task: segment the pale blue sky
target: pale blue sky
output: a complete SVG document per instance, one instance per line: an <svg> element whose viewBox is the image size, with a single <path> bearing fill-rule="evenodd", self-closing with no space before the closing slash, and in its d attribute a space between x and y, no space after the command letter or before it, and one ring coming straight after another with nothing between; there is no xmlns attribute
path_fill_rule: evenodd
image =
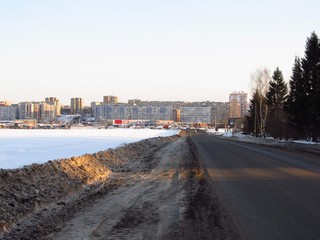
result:
<svg viewBox="0 0 320 240"><path fill-rule="evenodd" d="M240 0L236 1L194 0L153 0L86 0L33 0L0 0L0 100L8 100L14 103L33 100L40 101L49 96L58 97L63 104L69 104L71 97L83 97L87 106L92 101L102 101L103 95L117 95L122 103L135 97L144 100L228 101L229 93L240 90L249 92L250 74L260 67L266 67L272 71L278 66L283 72L285 79L289 79L295 55L303 57L306 39L314 31L320 36L320 1L302 0L268 1Z"/></svg>

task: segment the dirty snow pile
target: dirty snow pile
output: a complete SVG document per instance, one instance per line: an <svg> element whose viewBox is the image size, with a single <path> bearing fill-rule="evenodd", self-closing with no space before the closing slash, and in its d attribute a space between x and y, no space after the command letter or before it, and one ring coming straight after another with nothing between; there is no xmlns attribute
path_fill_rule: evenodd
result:
<svg viewBox="0 0 320 240"><path fill-rule="evenodd" d="M175 135L170 137L159 137L147 139L105 151L101 151L94 154L87 154L79 157L75 157L47 162L43 164L33 164L23 168L6 170L0 169L0 240L3 234L10 231L10 229L18 227L20 222L25 220L27 216L34 215L40 210L48 208L52 206L56 207L60 204L64 204L67 199L85 190L84 187L97 186L101 183L107 184L110 175L117 173L143 171L147 171L153 163L152 160L152 155L154 151L168 143L176 140L179 136ZM112 182L110 188L115 187Z"/></svg>

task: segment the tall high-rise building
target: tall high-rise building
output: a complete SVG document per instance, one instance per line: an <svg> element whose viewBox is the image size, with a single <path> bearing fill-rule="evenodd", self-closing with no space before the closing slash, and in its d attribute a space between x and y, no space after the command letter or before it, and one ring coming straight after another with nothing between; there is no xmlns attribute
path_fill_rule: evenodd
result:
<svg viewBox="0 0 320 240"><path fill-rule="evenodd" d="M19 119L34 119L36 118L34 102L20 102L19 105Z"/></svg>
<svg viewBox="0 0 320 240"><path fill-rule="evenodd" d="M234 92L229 95L229 119L243 119L247 110L248 105L247 98L247 93L241 91L239 92Z"/></svg>
<svg viewBox="0 0 320 240"><path fill-rule="evenodd" d="M45 99L45 103L49 104L50 105L55 106L55 111L54 109L55 113L54 113L55 115L55 119L56 117L61 115L61 105L58 98L54 97L48 97L46 98Z"/></svg>
<svg viewBox="0 0 320 240"><path fill-rule="evenodd" d="M118 103L118 97L116 96L104 96L103 99L103 103Z"/></svg>
<svg viewBox="0 0 320 240"><path fill-rule="evenodd" d="M48 103L55 102L59 102L59 99L55 97L47 97L46 99L45 97L45 102Z"/></svg>
<svg viewBox="0 0 320 240"><path fill-rule="evenodd" d="M71 114L73 115L78 114L82 114L83 112L84 106L84 102L82 98L71 98L71 106L70 104Z"/></svg>
<svg viewBox="0 0 320 240"><path fill-rule="evenodd" d="M181 110L179 109L175 109L177 108L173 109L173 120L176 122L180 122L181 120Z"/></svg>

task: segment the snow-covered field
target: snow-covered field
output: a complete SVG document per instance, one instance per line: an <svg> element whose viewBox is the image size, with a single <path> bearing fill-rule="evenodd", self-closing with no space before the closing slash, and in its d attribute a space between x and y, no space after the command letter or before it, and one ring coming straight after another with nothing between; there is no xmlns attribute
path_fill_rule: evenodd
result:
<svg viewBox="0 0 320 240"><path fill-rule="evenodd" d="M27 130L5 129L0 129L0 168L7 169L17 168L34 163L43 163L47 161L81 155L88 153L93 153L110 148L114 148L126 143L130 143L153 137L163 136L163 137L177 134L179 130L163 130L141 129L82 129L60 130Z"/></svg>

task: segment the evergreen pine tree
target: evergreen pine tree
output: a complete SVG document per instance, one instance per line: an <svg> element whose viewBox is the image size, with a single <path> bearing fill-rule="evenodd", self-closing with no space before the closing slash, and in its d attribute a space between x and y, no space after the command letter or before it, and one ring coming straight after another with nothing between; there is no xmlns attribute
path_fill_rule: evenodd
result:
<svg viewBox="0 0 320 240"><path fill-rule="evenodd" d="M255 136L260 135L263 133L263 129L261 129L261 122L262 120L260 116L260 110L261 102L265 102L265 98L261 95L257 89L256 90L250 100L249 110L250 116L247 116L247 131L251 133ZM262 106L263 108L265 107L263 106Z"/></svg>
<svg viewBox="0 0 320 240"><path fill-rule="evenodd" d="M305 94L303 99L304 103L303 105L307 107L307 119L305 124L308 136L313 138L314 141L317 141L320 136L320 45L319 47L320 42L318 37L314 31L307 40L306 45L305 56L302 60L302 72L303 86L303 90Z"/></svg>
<svg viewBox="0 0 320 240"><path fill-rule="evenodd" d="M283 110L286 100L288 92L288 88L286 83L284 81L282 72L277 67L273 74L272 78L269 83L269 89L266 95L266 103L268 107L268 116L266 124L266 131L272 135L272 136L277 137L283 138L285 135L285 125L284 110Z"/></svg>
<svg viewBox="0 0 320 240"><path fill-rule="evenodd" d="M288 92L288 88L286 83L284 81L282 72L280 71L278 67L277 67L273 74L272 79L269 83L269 89L266 96L266 103L271 114L277 116L282 112L287 96Z"/></svg>
<svg viewBox="0 0 320 240"><path fill-rule="evenodd" d="M306 95L304 91L304 84L302 76L302 69L300 57L296 57L292 71L293 71L289 84L290 89L287 100L285 106L285 111L288 113L289 123L294 129L296 133L291 135L299 137L305 137L305 134L302 136L297 132L304 132L304 128L306 127L305 123L307 122L308 109L305 105L304 99Z"/></svg>
<svg viewBox="0 0 320 240"><path fill-rule="evenodd" d="M289 82L289 88L290 90L287 99L285 107L285 110L290 113L293 114L295 113L297 109L296 105L299 98L299 96L297 96L303 92L303 88L302 75L301 61L299 57L296 57L295 60L294 65L292 69L293 73Z"/></svg>

